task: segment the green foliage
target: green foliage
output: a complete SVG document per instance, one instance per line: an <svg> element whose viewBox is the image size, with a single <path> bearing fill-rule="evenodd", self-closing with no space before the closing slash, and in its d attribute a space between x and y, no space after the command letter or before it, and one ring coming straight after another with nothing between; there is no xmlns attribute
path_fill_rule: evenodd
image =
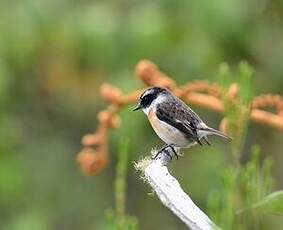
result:
<svg viewBox="0 0 283 230"><path fill-rule="evenodd" d="M48 225L46 217L42 214L35 211L32 212L24 214L15 219L15 221L7 225L3 228L1 229L8 230L47 230L51 228Z"/></svg>
<svg viewBox="0 0 283 230"><path fill-rule="evenodd" d="M127 184L126 179L128 164L129 163L128 158L128 140L124 139L120 141L120 145L118 155L118 162L116 168L115 191L115 199L116 203L115 212L111 210L107 212L107 217L108 223L106 226L107 229L124 230L134 230L138 229L138 223L135 217L128 216L125 212L126 200L126 192Z"/></svg>
<svg viewBox="0 0 283 230"><path fill-rule="evenodd" d="M117 214L116 214L111 210L110 210L106 212L106 216L107 222L103 228L103 229L108 230L137 230L138 228L138 222L136 218L134 217L125 215L122 217L117 218Z"/></svg>
<svg viewBox="0 0 283 230"><path fill-rule="evenodd" d="M260 160L260 150L258 146L254 146L252 149L252 158L247 164L238 168L234 166L230 166L227 170L224 171L222 178L222 185L218 190L211 193L208 202L208 206L209 212L216 223L220 224L223 229L238 229L241 227L245 227L246 229L258 223L260 214L254 208L254 204L262 200L272 189L271 165L271 159L267 158L264 160L261 167Z"/></svg>
<svg viewBox="0 0 283 230"><path fill-rule="evenodd" d="M12 201L19 196L23 189L24 178L23 178L22 174L22 170L19 164L18 168L14 168L15 163L15 159L12 158L14 157L5 156L1 156L0 159L0 195L1 193L0 202L7 205L7 204Z"/></svg>
<svg viewBox="0 0 283 230"><path fill-rule="evenodd" d="M214 221L218 225L224 229L232 229L235 227L236 217L235 215L237 202L237 172L235 172L233 168L229 168L224 171L222 177L222 186L217 190L213 190L210 194L208 198L208 214Z"/></svg>
<svg viewBox="0 0 283 230"><path fill-rule="evenodd" d="M213 191L208 198L208 209L211 216L223 229L256 229L261 227L261 214L266 213L275 212L280 213L282 206L282 194L277 192L273 195L267 195L273 190L273 179L271 175L271 168L272 162L271 157L267 157L261 162L261 153L259 145L252 146L250 160L244 165L240 162L243 155L242 147L246 139L245 135L247 131L249 112L252 95L252 79L253 69L245 62L241 62L238 67L237 71L231 72L229 67L226 63L221 65L219 75L224 89L232 83L237 82L239 86L240 90L237 96L237 100L232 102L228 95L224 102L225 106L225 115L228 120L230 134L233 138L232 146L231 150L233 158L233 162L222 174L222 183L218 190Z"/></svg>
<svg viewBox="0 0 283 230"><path fill-rule="evenodd" d="M239 216L240 220L242 220L246 228L251 227L254 225L257 226L260 224L260 214L253 207L254 203L261 201L273 188L273 180L271 174L271 167L272 163L271 158L267 157L263 162L261 167L260 160L260 150L259 146L253 146L252 151L252 157L250 161L246 165L241 168L239 176L239 193L241 200L241 202L237 212Z"/></svg>
<svg viewBox="0 0 283 230"><path fill-rule="evenodd" d="M251 66L246 62L241 62L238 67L235 71L231 71L229 66L225 63L220 66L219 75L219 80L226 94L229 86L234 83L237 83L239 87L239 91L236 95L235 101L231 101L228 95L224 98L225 116L228 121L229 127L229 134L233 137L232 148L232 154L234 158L235 163L239 164L241 153L242 146L245 140L245 136L247 131L251 100L252 98L252 82L253 70Z"/></svg>
<svg viewBox="0 0 283 230"><path fill-rule="evenodd" d="M253 146L252 151L252 159L244 166L242 168L240 172L240 190L243 195L241 197L245 197L245 202L249 208L256 202L260 201L266 195L270 192L273 187L273 180L271 176L271 167L272 163L271 158L267 157L263 162L262 167L260 165L260 150L259 146Z"/></svg>
<svg viewBox="0 0 283 230"><path fill-rule="evenodd" d="M260 211L264 213L267 213L283 215L283 191L281 190L282 191L277 191L270 194L263 198L263 200L253 205L253 208Z"/></svg>

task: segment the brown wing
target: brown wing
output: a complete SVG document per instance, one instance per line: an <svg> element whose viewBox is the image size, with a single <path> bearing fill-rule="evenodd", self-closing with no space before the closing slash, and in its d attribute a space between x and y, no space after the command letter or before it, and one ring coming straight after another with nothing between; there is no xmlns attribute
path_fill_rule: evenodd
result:
<svg viewBox="0 0 283 230"><path fill-rule="evenodd" d="M191 110L188 106L178 99L174 97L174 100L167 101L161 104L157 105L156 114L159 119L173 126L182 132L183 132L186 137L194 140L201 144L197 136L197 126L201 121L201 120L196 113Z"/></svg>

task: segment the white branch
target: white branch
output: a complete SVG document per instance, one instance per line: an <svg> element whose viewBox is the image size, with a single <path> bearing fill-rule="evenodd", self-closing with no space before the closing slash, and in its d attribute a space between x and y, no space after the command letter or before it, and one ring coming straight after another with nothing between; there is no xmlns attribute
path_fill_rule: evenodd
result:
<svg viewBox="0 0 283 230"><path fill-rule="evenodd" d="M166 166L170 161L173 155L172 152L166 151L168 153L161 152L155 160L147 161L146 165L140 166L144 163L138 163L137 168L141 169L142 166L143 168L145 179L150 185L153 189L163 204L168 208L191 229L198 230L219 229L209 218L204 212L202 212L186 193L183 191L179 183L169 172Z"/></svg>

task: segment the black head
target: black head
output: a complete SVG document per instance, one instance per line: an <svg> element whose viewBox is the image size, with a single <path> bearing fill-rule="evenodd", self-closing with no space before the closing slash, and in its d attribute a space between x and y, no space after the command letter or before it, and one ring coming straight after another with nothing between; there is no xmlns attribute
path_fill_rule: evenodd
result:
<svg viewBox="0 0 283 230"><path fill-rule="evenodd" d="M135 107L134 111L141 109L143 109L149 107L154 100L161 94L165 93L168 91L164 88L158 87L153 87L144 91L144 92L141 96L137 106Z"/></svg>

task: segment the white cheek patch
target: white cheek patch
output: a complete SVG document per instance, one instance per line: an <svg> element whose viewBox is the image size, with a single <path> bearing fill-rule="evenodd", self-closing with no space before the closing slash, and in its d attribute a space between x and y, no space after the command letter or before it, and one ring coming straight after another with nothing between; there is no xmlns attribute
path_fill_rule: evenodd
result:
<svg viewBox="0 0 283 230"><path fill-rule="evenodd" d="M144 113L148 116L150 109L150 105L149 107L142 109Z"/></svg>

